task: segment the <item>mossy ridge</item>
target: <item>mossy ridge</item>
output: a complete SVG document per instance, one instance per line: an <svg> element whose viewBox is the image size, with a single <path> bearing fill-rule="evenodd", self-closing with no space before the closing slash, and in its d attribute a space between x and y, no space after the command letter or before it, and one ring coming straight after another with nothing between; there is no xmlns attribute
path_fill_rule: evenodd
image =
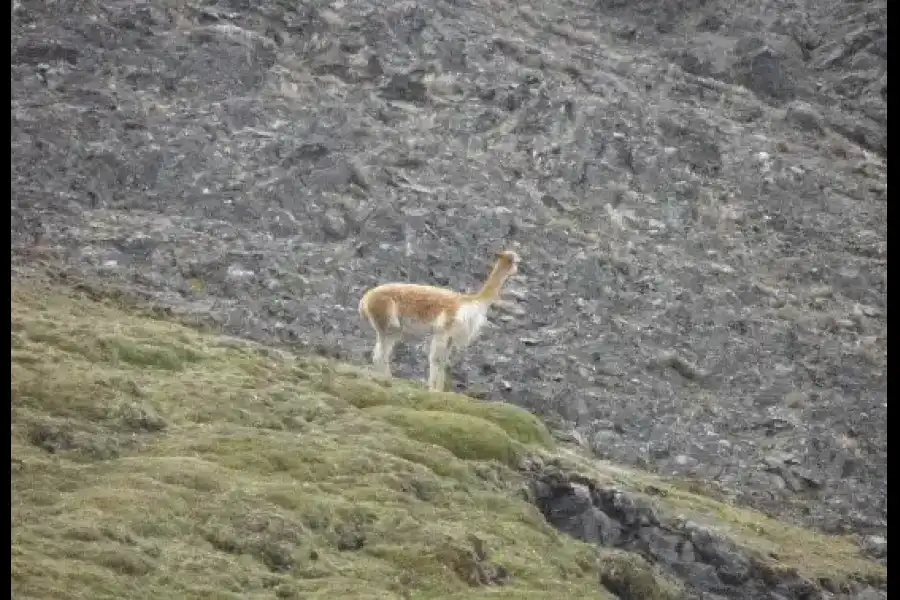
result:
<svg viewBox="0 0 900 600"><path fill-rule="evenodd" d="M806 576L886 581L885 569L861 557L852 541L795 528L642 473L601 463L563 448L554 451L547 430L531 414L506 404L482 404L454 394L430 394L416 384L373 377L364 369L317 358L297 356L206 333L64 288L35 285L13 287L13 514L17 527L13 549L14 585L19 597L272 597L330 597L333 593L367 597L403 597L412 590L422 598L535 597L568 593L607 598L597 581L604 578L610 589L635 589L654 598L678 597L678 586L633 554L594 549L558 534L512 493L523 481L510 467L524 451L553 455L591 477L638 491L651 486L665 493L656 500L664 509L722 529L773 569L795 570ZM491 552L488 560L510 572L503 585L475 585L445 562L471 566L471 534L477 535ZM29 486L14 486L27 477Z"/></svg>
<svg viewBox="0 0 900 600"><path fill-rule="evenodd" d="M476 417L495 424L514 440L550 449L554 447L553 438L538 418L528 411L507 403L489 403L473 402L471 398L450 393L434 393L408 383L361 376L359 370L342 369L339 373L345 377L328 379L324 387L360 408L373 408L387 405L424 411L440 411Z"/></svg>
<svg viewBox="0 0 900 600"><path fill-rule="evenodd" d="M528 414L499 407L479 408L468 398L432 402L413 385L391 384L401 400L367 409L356 408L359 396L340 394L342 383L367 382L365 372L315 359L280 356L243 346L64 289L47 286L13 287L13 521L13 586L17 597L108 598L279 597L437 598L544 597L551 594L609 598L598 584L597 550L563 536L544 523L535 509L508 492L519 484L518 475L500 463L550 437L526 417L522 428L511 416ZM490 551L487 557L472 559L473 535ZM496 584L481 579L499 565L506 576ZM455 436L463 422L469 442L461 446ZM481 440L472 426L492 437ZM482 476L491 464L493 479Z"/></svg>

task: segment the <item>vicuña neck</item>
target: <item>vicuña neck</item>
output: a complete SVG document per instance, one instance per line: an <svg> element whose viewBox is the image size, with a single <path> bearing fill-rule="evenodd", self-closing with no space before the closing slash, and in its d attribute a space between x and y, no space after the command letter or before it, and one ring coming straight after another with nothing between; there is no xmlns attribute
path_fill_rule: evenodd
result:
<svg viewBox="0 0 900 600"><path fill-rule="evenodd" d="M493 302L499 299L501 289L508 276L508 271L498 264L496 264L479 292L475 296L476 300L482 301Z"/></svg>

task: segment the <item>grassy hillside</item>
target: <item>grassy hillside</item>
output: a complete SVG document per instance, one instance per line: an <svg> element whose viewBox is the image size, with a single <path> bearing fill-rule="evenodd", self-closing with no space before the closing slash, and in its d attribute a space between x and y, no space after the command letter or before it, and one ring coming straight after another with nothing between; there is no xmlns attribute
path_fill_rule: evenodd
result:
<svg viewBox="0 0 900 600"><path fill-rule="evenodd" d="M634 554L597 549L557 533L519 493L523 482L515 467L528 454L551 455L596 479L637 491L651 490L671 513L714 525L776 569L788 569L807 577L886 581L884 568L861 558L851 539L815 534L718 501L682 484L592 460L555 444L544 426L532 414L511 405L478 402L459 395L427 393L415 383L382 380L349 365L303 357L200 331L106 300L42 283L14 285L12 300L12 446L13 590L16 598L490 598L610 597L598 583L602 579L645 600L677 598L680 587Z"/></svg>
<svg viewBox="0 0 900 600"><path fill-rule="evenodd" d="M349 367L291 357L200 332L49 286L16 286L12 296L13 588L16 598L400 598L491 598L605 597L597 583L602 570L655 597L669 597L670 586L634 556L610 552L598 563L595 549L556 533L516 492L521 482L511 468L523 454L553 445L547 431L530 413L506 404L481 404L453 394L427 394L414 385L377 381Z"/></svg>

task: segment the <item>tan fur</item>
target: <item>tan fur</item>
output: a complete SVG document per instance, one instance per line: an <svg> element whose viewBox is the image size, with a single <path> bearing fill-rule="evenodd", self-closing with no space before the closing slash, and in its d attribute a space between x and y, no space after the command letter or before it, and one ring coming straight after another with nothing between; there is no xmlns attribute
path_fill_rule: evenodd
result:
<svg viewBox="0 0 900 600"><path fill-rule="evenodd" d="M387 283L368 290L361 299L359 306L360 315L369 322L377 336L372 359L377 371L390 376L390 360L395 344L406 334L431 334L432 338L429 356L429 389L442 391L446 385L446 373L449 367L452 352L462 350L476 338L486 321L487 310L499 300L502 287L506 280L517 272L520 258L514 251L504 251L499 254L490 275L477 293L462 293L447 289L428 285L404 283Z"/></svg>

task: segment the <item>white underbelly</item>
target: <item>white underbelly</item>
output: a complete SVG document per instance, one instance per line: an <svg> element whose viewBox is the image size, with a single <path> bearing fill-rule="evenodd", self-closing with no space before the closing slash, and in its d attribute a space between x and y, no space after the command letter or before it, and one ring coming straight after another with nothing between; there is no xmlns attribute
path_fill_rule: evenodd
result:
<svg viewBox="0 0 900 600"><path fill-rule="evenodd" d="M432 325L423 323L422 322L407 318L399 318L399 320L402 336L405 338L418 338L425 337L433 333L434 329Z"/></svg>

